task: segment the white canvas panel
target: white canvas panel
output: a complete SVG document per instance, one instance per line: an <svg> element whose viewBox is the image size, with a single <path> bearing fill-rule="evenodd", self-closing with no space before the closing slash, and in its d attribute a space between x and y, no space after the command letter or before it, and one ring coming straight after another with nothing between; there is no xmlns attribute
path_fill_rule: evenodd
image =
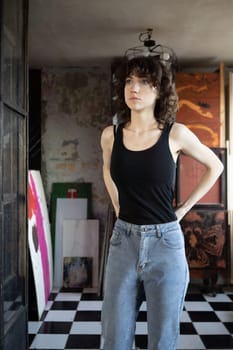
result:
<svg viewBox="0 0 233 350"><path fill-rule="evenodd" d="M54 265L54 288L58 288L62 287L63 281L63 221L69 219L87 219L87 202L88 202L87 198L58 198L57 201L56 212L55 235L55 242Z"/></svg>
<svg viewBox="0 0 233 350"><path fill-rule="evenodd" d="M93 286L91 287L96 288L98 285L99 259L99 220L64 220L63 225L63 257L91 257L93 260L93 275L92 280Z"/></svg>

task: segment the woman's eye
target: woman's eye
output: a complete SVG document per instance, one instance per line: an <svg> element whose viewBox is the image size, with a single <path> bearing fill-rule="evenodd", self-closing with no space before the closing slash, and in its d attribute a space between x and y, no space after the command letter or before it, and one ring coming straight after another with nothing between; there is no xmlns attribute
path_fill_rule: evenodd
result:
<svg viewBox="0 0 233 350"><path fill-rule="evenodd" d="M145 85L149 84L149 83L148 79L142 79L142 83Z"/></svg>
<svg viewBox="0 0 233 350"><path fill-rule="evenodd" d="M125 80L125 84L127 85L131 83L131 78L130 80L129 78Z"/></svg>

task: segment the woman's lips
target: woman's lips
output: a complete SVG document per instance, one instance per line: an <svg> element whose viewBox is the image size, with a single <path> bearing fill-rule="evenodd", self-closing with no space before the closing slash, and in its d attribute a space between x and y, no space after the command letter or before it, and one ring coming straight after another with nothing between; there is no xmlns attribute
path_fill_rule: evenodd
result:
<svg viewBox="0 0 233 350"><path fill-rule="evenodd" d="M142 100L140 98L136 97L130 97L129 100Z"/></svg>

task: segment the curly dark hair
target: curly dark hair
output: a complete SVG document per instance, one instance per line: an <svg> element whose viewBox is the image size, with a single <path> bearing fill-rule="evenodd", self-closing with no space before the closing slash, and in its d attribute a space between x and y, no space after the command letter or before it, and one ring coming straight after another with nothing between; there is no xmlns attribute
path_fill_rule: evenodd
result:
<svg viewBox="0 0 233 350"><path fill-rule="evenodd" d="M131 59L125 58L115 61L112 66L112 100L113 113L117 115L119 122L125 123L130 121L130 111L124 100L124 92L125 80L129 75L133 74L139 77L146 77L151 81L152 85L157 87L159 91L159 97L155 105L154 116L162 128L167 124L174 122L176 117L176 113L178 109L178 98L175 85L175 69L171 66L169 67L159 61L161 60L154 56L143 57L145 56L139 56Z"/></svg>

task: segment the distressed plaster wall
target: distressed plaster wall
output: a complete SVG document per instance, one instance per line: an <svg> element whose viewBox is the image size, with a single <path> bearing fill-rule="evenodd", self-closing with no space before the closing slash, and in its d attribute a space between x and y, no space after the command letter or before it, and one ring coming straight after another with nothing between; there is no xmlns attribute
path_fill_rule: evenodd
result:
<svg viewBox="0 0 233 350"><path fill-rule="evenodd" d="M111 123L110 102L110 70L97 68L91 68L87 69L51 69L43 70L42 75L42 177L44 182L47 199L49 204L50 198L52 182L91 182L93 198L92 205L94 218L99 219L103 222L106 216L109 199L102 178L102 157L100 143L101 132L105 126Z"/></svg>

